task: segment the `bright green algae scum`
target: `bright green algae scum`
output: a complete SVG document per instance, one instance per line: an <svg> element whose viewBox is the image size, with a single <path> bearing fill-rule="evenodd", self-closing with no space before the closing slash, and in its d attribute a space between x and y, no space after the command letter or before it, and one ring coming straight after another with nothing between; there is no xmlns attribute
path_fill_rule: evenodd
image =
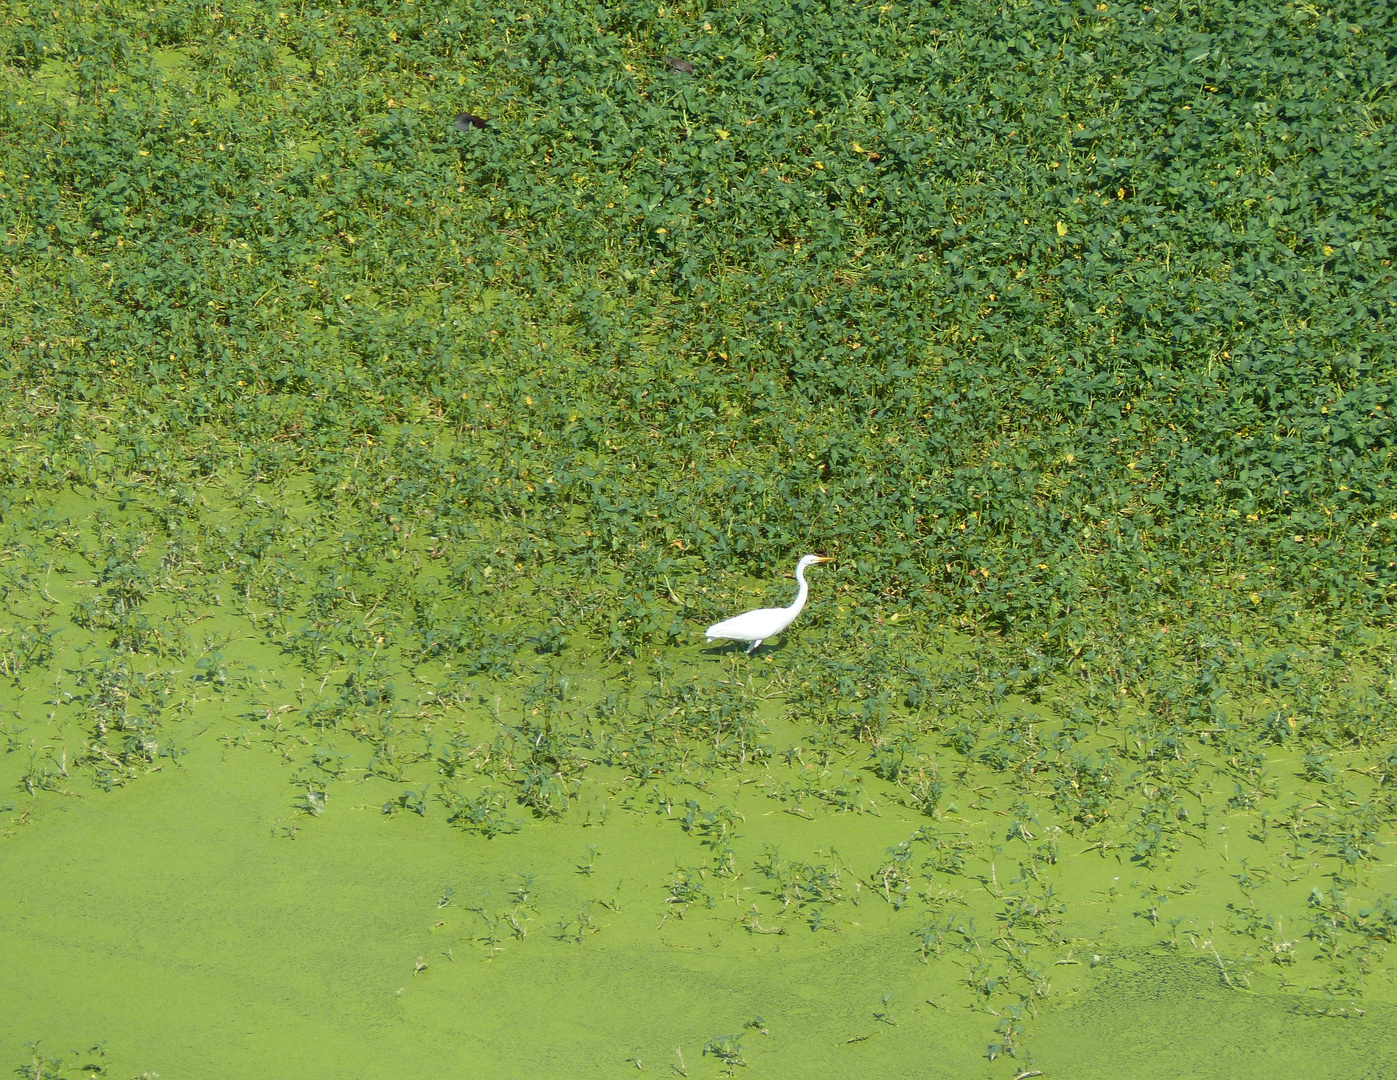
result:
<svg viewBox="0 0 1397 1080"><path fill-rule="evenodd" d="M921 813L864 766L860 751L813 748L797 726L773 718L748 765L725 776L681 762L640 779L618 749L610 767L593 766L561 814L539 821L500 798L496 823L463 832L446 821L464 775L515 749L537 710L564 728L568 689L551 673L512 709L501 695L473 709L403 708L397 750L419 781L298 726L265 673L245 665L243 697L200 679L163 731L175 750L140 781L103 793L62 774L82 733L46 726L47 742L14 725L6 781L25 794L9 806L0 901L6 1040L40 1043L28 1061L90 1065L118 1074L251 1076L320 1069L385 1076L438 1068L480 1076L619 1076L636 1067L708 1075L743 1062L770 1075L960 1076L987 1072L984 1058L1012 1050L1012 1070L1109 1077L1150 1069L1182 1076L1263 1076L1283 1067L1329 1077L1388 1076L1397 1058L1387 1027L1397 1016L1379 951L1381 911L1339 911L1346 872L1259 815L1216 807L1168 859L1142 865L1100 831L1084 839L1035 814L997 771L961 764L934 814ZM657 667L651 702L665 676L769 698L781 663L687 649ZM1387 863L1364 869L1364 894L1392 879ZM1282 777L1298 772L1296 760L1275 753L1268 763ZM1289 794L1325 795L1289 782Z"/></svg>
<svg viewBox="0 0 1397 1080"><path fill-rule="evenodd" d="M1016 1068L1077 1076L1120 1076L1148 1069L1180 1076L1263 1076L1282 1066L1320 1077L1389 1076L1397 1051L1385 1030L1397 1015L1384 989L1344 1020L1317 1015L1298 980L1329 974L1306 961L1268 970L1265 946L1283 939L1283 925L1258 949L1236 922L1246 908L1304 911L1304 889L1325 879L1247 837L1255 818L1223 815L1162 874L1068 844L1036 886L1012 846L973 873L920 875L927 844L916 840L915 890L897 911L882 889L881 853L925 826L895 802L841 815L812 800L798 816L770 793L802 780L802 767L759 769L705 792L675 787L736 817L732 845L744 854L779 847L787 864L831 868L838 885L793 871L795 901L783 915L780 884L757 870L692 877L678 904L680 868L713 860L698 825L685 837L683 814L634 807L635 784L598 782L568 819L492 840L450 830L440 812L384 814L381 802L402 789L375 778L335 786L331 807L311 821L295 815L289 753L268 754L266 730L215 722L190 742L179 766L105 797L46 801L6 841L6 880L0 891L6 1040L41 1038L41 1056L66 1048L103 1049L64 1057L124 1074L252 1076L318 1070L385 1076L435 1069L480 1076L619 1076L640 1065L662 1073L683 1060L696 1076L716 1073L713 1046L733 1048L760 1075L978 1075L999 1013L1024 1032ZM1008 815L947 813L933 832L994 841ZM1044 910L1025 920L1006 915L1037 904Z"/></svg>
<svg viewBox="0 0 1397 1080"><path fill-rule="evenodd" d="M1390 4L847 3L539 3L57 3L8 5L0 34L0 1068L25 1077L512 1076L1380 1077L1397 1075L1397 730L1393 112L1397 32ZM825 554L798 622L754 656L701 644L703 626L792 596L791 568L804 553Z"/></svg>
<svg viewBox="0 0 1397 1080"><path fill-rule="evenodd" d="M191 743L180 767L105 797L46 802L6 842L6 878L0 892L6 1039L43 1038L41 1049L103 1047L68 1058L123 1074L251 1076L328 1070L365 1077L438 1070L471 1076L620 1076L635 1064L663 1072L683 1058L698 1075L714 1073L702 1050L727 1033L754 1070L777 1076L960 1076L976 1072L997 1013L1013 1016L1031 1039L1032 1067L1073 1076L1117 1076L1149 1068L1176 1076L1264 1076L1282 1061L1309 1076L1383 1076L1397 1061L1384 1029L1397 1015L1385 992L1368 996L1361 1020L1316 1016L1297 979L1328 977L1320 965L1299 962L1272 973L1234 919L1249 905L1300 912L1304 886L1323 879L1245 837L1256 819L1221 815L1208 829L1217 837L1178 856L1175 877L1070 848L1043 874L1059 904L1027 922L999 921L1049 892L1018 878L1025 852L1006 851L977 874L917 877L918 893L895 912L870 869L885 849L919 829L918 817L890 802L875 813L831 813L817 802L798 817L770 799L772 785L798 782L803 769L759 771L695 796L743 817L732 844L745 854L773 844L793 866L811 860L838 870L846 900L796 910L783 915L772 878L753 870L698 879L687 904L675 904L677 868L706 860L700 842L683 834L683 817L626 807L635 785L598 783L584 812L494 841L450 831L440 813L384 815L379 802L401 788L372 779L334 787L334 807L307 823L291 810L298 794L264 731L215 723ZM939 830L993 841L1004 817L948 815ZM1012 995L985 988L995 979L1021 984ZM1012 1007L1021 990L1037 1016ZM1247 873L1260 879L1255 891L1237 886ZM1272 875L1302 880L1275 888Z"/></svg>

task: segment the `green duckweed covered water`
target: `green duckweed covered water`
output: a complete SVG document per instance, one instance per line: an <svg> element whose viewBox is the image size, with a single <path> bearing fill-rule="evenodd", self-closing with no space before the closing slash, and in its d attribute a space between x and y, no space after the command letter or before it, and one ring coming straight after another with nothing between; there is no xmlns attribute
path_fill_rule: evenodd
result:
<svg viewBox="0 0 1397 1080"><path fill-rule="evenodd" d="M717 1074L723 1049L771 1075L999 1075L985 1048L1010 1044L1012 1070L1110 1077L1145 1069L1200 1076L1249 1076L1300 1066L1311 1076L1385 1076L1397 1053L1384 1031L1394 1010L1377 913L1352 903L1391 881L1378 859L1350 884L1342 862L1275 826L1264 836L1256 813L1210 807L1170 856L1150 866L1099 832L1084 835L1033 812L997 771L934 752L921 765L956 773L932 816L869 771L863 748L813 749L799 727L772 717L750 764L722 771L681 762L643 782L625 764L630 750L590 767L561 813L541 819L502 796L496 837L448 823L452 800L525 723L501 695L475 707L404 709L398 756L412 763L391 779L355 738L327 738L270 704L283 695L217 690L161 727L175 752L109 793L91 786L77 760L83 733L47 725L4 758L13 791L33 778L32 753L73 766L8 805L3 913L7 1037L15 1048L40 1038L37 1060L170 1075L254 1075L330 1068L360 1076L444 1068L470 1075L618 1076L635 1067ZM765 690L780 677L781 650L753 659L688 647L674 662L695 684ZM608 725L572 721L556 697L548 708L558 729L604 731ZM1296 760L1274 753L1267 765L1283 776L1296 772ZM462 772L441 750L469 746Z"/></svg>
<svg viewBox="0 0 1397 1080"><path fill-rule="evenodd" d="M1381 1077L1397 1074L1392 943L1397 937L1397 701L1392 230L1394 23L1390 5L826 4L345 3L289 7L233 4L13 4L0 25L0 1067L28 1077L515 1076ZM826 554L799 622L752 657L701 641L710 622L791 597L790 567L806 551ZM490 118L487 129L455 130L460 109Z"/></svg>
<svg viewBox="0 0 1397 1080"><path fill-rule="evenodd" d="M765 796L720 792L744 816L742 850L777 844L789 858L843 867L849 900L830 905L829 928L812 932L805 917L782 918L766 877L752 871L704 883L709 897L679 912L668 902L675 868L703 859L675 819L617 809L603 824L528 824L520 835L493 841L453 833L438 814L383 816L372 781L337 789L334 809L286 835L296 792L272 755L207 732L194 742L180 769L104 797L52 806L7 840L3 919L8 946L3 988L10 1039L41 1038L44 1054L137 1074L246 1076L328 1070L366 1076L439 1068L470 1075L623 1076L629 1058L662 1072L683 1053L697 1076L717 1071L701 1050L715 1035L741 1035L742 1057L768 1075L959 1075L988 1073L983 1052L1010 995L969 991L966 976L1016 981L990 892L1025 893L1012 853L1000 863L1001 889L963 888L965 903L929 904L917 897L896 913L862 872L919 821L891 806L881 818L802 819L769 810ZM1295 984L1287 992L1227 927L1244 897L1234 872L1257 861L1237 818L1238 840L1224 862L1221 849L1190 851L1184 861L1199 887L1166 903L1159 924L1142 920L1138 878L1168 890L1169 875L1149 875L1098 854L1068 855L1049 874L1065 907L1090 914L1031 936L1051 939L1024 950L1044 977L1022 1024L1033 1067L1073 1076L1116 1076L1143 1069L1198 1076L1258 1076L1282 1067L1330 1077L1386 1076L1397 1056L1383 1031L1395 1012L1389 995L1370 995L1359 1018L1320 1017ZM925 925L970 926L983 930L977 950L952 928L923 962L919 932ZM1286 893L1272 886L1259 899L1275 907ZM70 1051L102 1045L106 1058ZM1316 970L1302 961L1286 974Z"/></svg>

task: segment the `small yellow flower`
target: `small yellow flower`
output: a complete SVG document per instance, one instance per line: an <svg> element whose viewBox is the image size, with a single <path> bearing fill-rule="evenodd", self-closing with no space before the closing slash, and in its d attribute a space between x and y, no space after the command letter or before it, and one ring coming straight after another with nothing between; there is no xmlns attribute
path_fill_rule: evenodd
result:
<svg viewBox="0 0 1397 1080"><path fill-rule="evenodd" d="M722 140L727 140L730 136L730 132L722 129L715 129L717 137Z"/></svg>
<svg viewBox="0 0 1397 1080"><path fill-rule="evenodd" d="M1058 221L1056 224L1056 228L1057 234L1061 237L1067 236L1068 227L1063 221Z"/></svg>

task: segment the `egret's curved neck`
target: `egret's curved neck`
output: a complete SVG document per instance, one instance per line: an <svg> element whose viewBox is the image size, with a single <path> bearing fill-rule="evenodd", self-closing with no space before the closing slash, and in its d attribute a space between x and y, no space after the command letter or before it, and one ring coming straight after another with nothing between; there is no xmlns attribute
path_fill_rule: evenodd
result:
<svg viewBox="0 0 1397 1080"><path fill-rule="evenodd" d="M794 616L802 610L806 602L808 594L808 586L804 574L804 566L797 565L795 576L798 582L798 591L794 601L787 609Z"/></svg>

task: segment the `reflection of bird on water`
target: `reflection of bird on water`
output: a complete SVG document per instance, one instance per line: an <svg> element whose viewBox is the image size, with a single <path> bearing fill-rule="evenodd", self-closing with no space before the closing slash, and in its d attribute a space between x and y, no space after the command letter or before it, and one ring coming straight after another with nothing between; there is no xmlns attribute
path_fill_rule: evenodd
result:
<svg viewBox="0 0 1397 1080"><path fill-rule="evenodd" d="M832 560L816 555L806 555L799 560L795 572L799 588L794 602L785 608L764 608L752 610L710 626L705 633L708 641L724 639L751 643L745 651L750 654L766 639L782 632L794 621L806 603L808 592L804 571L808 566Z"/></svg>

